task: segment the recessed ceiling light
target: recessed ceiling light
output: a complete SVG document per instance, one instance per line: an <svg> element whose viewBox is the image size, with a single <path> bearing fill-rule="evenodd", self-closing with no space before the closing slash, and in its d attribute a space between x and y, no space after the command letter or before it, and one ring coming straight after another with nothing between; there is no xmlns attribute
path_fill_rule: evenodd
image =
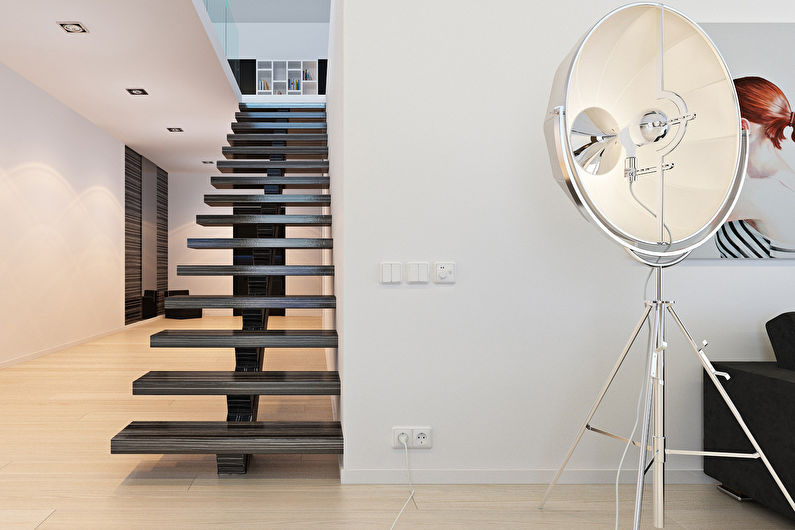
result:
<svg viewBox="0 0 795 530"><path fill-rule="evenodd" d="M131 95L135 96L139 96L148 95L148 93L145 89L141 88L127 88L126 91Z"/></svg>
<svg viewBox="0 0 795 530"><path fill-rule="evenodd" d="M179 133L184 132L182 128L178 127L169 127L166 129L170 132L175 133Z"/></svg>
<svg viewBox="0 0 795 530"><path fill-rule="evenodd" d="M58 25L60 25L64 31L71 34L82 33L88 33L87 29L82 23L78 22L58 22Z"/></svg>
<svg viewBox="0 0 795 530"><path fill-rule="evenodd" d="M213 164L215 163L211 160L205 160L201 162L204 164Z"/></svg>

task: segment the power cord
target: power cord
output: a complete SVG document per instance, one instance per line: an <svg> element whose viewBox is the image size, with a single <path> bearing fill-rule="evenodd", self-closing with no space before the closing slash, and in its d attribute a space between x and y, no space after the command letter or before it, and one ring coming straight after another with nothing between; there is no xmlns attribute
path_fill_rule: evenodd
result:
<svg viewBox="0 0 795 530"><path fill-rule="evenodd" d="M618 466L615 483L615 529L618 530L619 526L619 489L620 475L627 452L635 436L640 418L640 412L645 384L642 382L640 388L636 408L636 413L634 423L621 457ZM650 321L647 321L648 329L648 340L646 370L644 374L649 373L651 358L650 354L653 346L652 327ZM644 283L643 296L644 301L648 299L648 285L654 269L650 268ZM645 446L645 441L641 441L641 445L640 450L646 450ZM644 377L642 381L648 383ZM671 243L667 244L670 248ZM670 231L668 231L669 236L670 238Z"/></svg>
<svg viewBox="0 0 795 530"><path fill-rule="evenodd" d="M629 185L629 190L632 197L635 201L651 215L655 218L657 218L657 214L656 214L645 204L639 199L635 193L633 185L633 181L630 180ZM670 230L666 223L663 223L663 227L667 233L669 240L669 248L672 243L672 235ZM645 284L648 285L648 278Z"/></svg>
<svg viewBox="0 0 795 530"><path fill-rule="evenodd" d="M404 432L398 436L398 439L404 448L405 456L407 479L410 493L409 496L394 520L390 530L394 530L400 518L411 501L414 505L418 510L418 507L414 498L415 490L411 478L409 455L407 441L408 443L408 437Z"/></svg>
<svg viewBox="0 0 795 530"><path fill-rule="evenodd" d="M619 526L619 490L620 476L624 461L629 448L631 445L636 433L640 419L640 411L644 390L649 383L644 376L639 392L638 399L636 406L636 412L633 427L621 456L616 474L615 487L615 529L618 530ZM633 199L648 213L656 219L658 217L656 213L639 199L634 190L634 183L631 179L629 182L629 191ZM651 321L647 321L648 329L648 341L646 369L645 374L650 372L651 352L653 345L652 328ZM643 294L644 301L648 300L647 292L650 279L655 269L651 268L645 280ZM668 237L666 250L672 246L673 242L672 232L666 223L663 221L663 227ZM646 451L646 440L641 440L640 451ZM658 264L662 258L657 258Z"/></svg>

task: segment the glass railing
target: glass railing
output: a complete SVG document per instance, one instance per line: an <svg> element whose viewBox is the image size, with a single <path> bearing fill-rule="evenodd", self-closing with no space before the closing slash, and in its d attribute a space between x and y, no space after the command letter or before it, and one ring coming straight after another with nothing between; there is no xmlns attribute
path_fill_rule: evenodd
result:
<svg viewBox="0 0 795 530"><path fill-rule="evenodd" d="M203 0L206 9L224 52L227 58L239 58L239 35L236 23L233 17L230 5L228 0Z"/></svg>

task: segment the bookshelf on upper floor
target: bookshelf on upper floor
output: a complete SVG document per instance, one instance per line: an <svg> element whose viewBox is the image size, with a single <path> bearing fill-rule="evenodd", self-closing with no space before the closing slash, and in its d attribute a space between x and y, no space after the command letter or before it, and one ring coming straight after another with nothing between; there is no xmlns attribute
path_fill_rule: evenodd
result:
<svg viewBox="0 0 795 530"><path fill-rule="evenodd" d="M318 95L318 60L257 60L256 95Z"/></svg>

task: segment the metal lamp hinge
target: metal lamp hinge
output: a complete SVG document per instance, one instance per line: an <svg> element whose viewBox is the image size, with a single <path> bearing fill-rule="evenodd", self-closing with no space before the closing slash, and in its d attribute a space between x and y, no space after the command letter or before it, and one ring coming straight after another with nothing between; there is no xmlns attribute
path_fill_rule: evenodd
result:
<svg viewBox="0 0 795 530"><path fill-rule="evenodd" d="M632 183L636 182L639 176L641 176L654 173L658 171L658 166L651 166L638 169L636 166L636 156L625 157L624 177ZM662 164L662 171L668 171L673 169L675 165L673 162Z"/></svg>

